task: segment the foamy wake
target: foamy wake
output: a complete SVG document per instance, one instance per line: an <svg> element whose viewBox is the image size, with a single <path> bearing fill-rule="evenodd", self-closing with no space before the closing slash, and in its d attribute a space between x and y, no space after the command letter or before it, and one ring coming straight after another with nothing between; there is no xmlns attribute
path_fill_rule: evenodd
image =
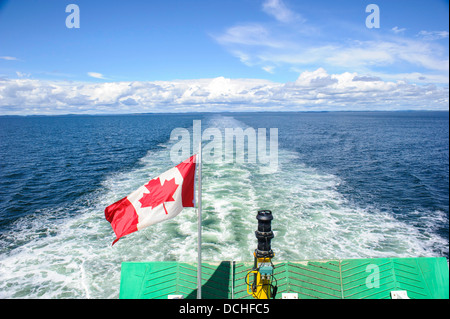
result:
<svg viewBox="0 0 450 319"><path fill-rule="evenodd" d="M444 212L411 212L421 215L422 226L418 227L396 219L394 215L372 207L360 207L350 203L338 190L340 179L336 176L320 172L299 162L297 153L279 149L279 170L274 174L262 174L256 164L209 164L203 166L203 239L202 254L204 260L227 260L250 261L256 245L255 233L257 222L255 217L258 209L270 209L275 217L272 226L275 236L271 244L278 260L333 259L340 258L441 256L448 251L448 242L437 234L432 225L449 222ZM103 217L104 208L171 167L169 153L171 142L160 146L160 150L148 152L135 169L106 176L101 189L81 199L74 204L77 214L65 216L66 207L37 212L17 221L13 228L0 239L0 298L117 298L120 284L120 266L122 261L160 261L165 260L196 261L197 217L195 208L187 208L176 218L132 234L122 239L113 248L111 244L115 237L110 225ZM245 125L230 117L216 117L207 125L220 128Z"/></svg>

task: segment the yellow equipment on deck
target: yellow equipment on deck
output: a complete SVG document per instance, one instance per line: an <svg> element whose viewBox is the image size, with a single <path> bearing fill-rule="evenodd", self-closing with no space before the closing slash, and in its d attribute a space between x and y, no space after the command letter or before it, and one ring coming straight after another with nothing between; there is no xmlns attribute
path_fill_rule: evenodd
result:
<svg viewBox="0 0 450 319"><path fill-rule="evenodd" d="M274 256L270 242L274 235L271 229L271 222L273 218L271 210L260 210L257 215L258 225L258 230L254 232L258 241L258 246L254 253L254 266L252 270L247 273L245 280L247 287L247 293L251 295L256 299L275 299L277 291L277 286L271 283L275 280L274 273L274 266L271 260ZM250 279L253 273L253 282L250 284Z"/></svg>

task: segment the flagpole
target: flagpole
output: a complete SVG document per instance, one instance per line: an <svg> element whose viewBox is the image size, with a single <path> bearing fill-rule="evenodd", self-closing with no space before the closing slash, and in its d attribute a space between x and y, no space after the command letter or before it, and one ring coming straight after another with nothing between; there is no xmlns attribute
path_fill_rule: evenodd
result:
<svg viewBox="0 0 450 319"><path fill-rule="evenodd" d="M201 237L202 217L202 194L201 190L202 186L202 147L200 139L198 154L198 194L197 198L198 204L198 248L197 246L198 254L197 279L197 299L202 299L202 295L201 291L202 283L201 260L202 262L201 253L201 245L202 241Z"/></svg>

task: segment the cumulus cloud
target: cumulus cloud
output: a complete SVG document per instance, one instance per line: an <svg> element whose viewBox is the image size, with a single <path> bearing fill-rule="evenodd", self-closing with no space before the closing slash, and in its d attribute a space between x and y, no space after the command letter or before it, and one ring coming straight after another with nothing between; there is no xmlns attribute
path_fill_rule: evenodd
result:
<svg viewBox="0 0 450 319"><path fill-rule="evenodd" d="M364 76L356 76L351 80L354 81L365 81L370 82L377 81L381 81L383 80L379 77L373 76L362 75Z"/></svg>
<svg viewBox="0 0 450 319"><path fill-rule="evenodd" d="M0 115L27 114L109 114L163 112L202 112L225 111L278 111L351 110L448 110L448 88L434 85L416 85L403 80L385 81L376 76L345 72L340 74L329 74L323 67L316 70L302 72L295 82L279 83L266 80L254 79L230 79L222 77L211 79L183 80L177 81L88 83L38 80L22 78L18 79L0 79Z"/></svg>

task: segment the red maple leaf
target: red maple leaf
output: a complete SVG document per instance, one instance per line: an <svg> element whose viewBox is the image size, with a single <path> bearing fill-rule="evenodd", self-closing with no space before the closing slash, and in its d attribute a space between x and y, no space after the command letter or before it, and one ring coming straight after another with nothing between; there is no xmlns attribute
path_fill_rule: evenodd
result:
<svg viewBox="0 0 450 319"><path fill-rule="evenodd" d="M166 214L168 214L164 204L166 202L175 201L173 195L178 187L179 186L175 182L175 178L170 180L166 180L162 186L159 177L150 181L145 186L151 193L144 193L143 197L139 201L143 205L140 207L151 207L152 209L159 205L163 204Z"/></svg>

